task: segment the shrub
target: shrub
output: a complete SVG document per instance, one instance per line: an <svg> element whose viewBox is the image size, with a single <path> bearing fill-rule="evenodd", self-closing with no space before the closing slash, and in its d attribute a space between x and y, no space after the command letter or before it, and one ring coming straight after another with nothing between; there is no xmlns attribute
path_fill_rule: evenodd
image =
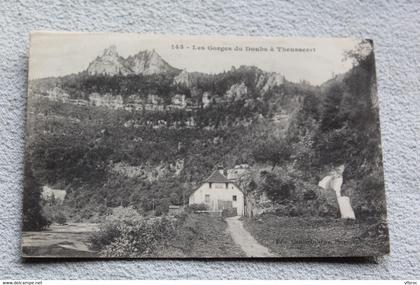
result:
<svg viewBox="0 0 420 285"><path fill-rule="evenodd" d="M182 203L180 200L180 198L178 194L174 192L170 194L170 202L175 205L178 205Z"/></svg>
<svg viewBox="0 0 420 285"><path fill-rule="evenodd" d="M122 206L112 209L112 214L106 217L106 222L116 222L116 223L120 222L124 222L130 224L134 224L139 221L143 220L143 216L139 214L139 212L131 206L127 207L120 207Z"/></svg>
<svg viewBox="0 0 420 285"><path fill-rule="evenodd" d="M108 245L115 241L121 234L121 230L119 225L117 224L119 223L108 222L104 222L106 223L101 224L100 229L97 233L92 234L89 239L89 240L91 244L91 249L100 251Z"/></svg>
<svg viewBox="0 0 420 285"><path fill-rule="evenodd" d="M52 223L43 213L41 203L42 200L41 187L37 180L35 178L32 171L32 166L30 161L26 161L25 170L24 190L23 201L23 219L22 217L23 230L28 231L35 231L42 230L48 227Z"/></svg>
<svg viewBox="0 0 420 285"><path fill-rule="evenodd" d="M119 230L119 235L110 243L105 246L101 252L102 255L116 257L125 257L152 256L162 247L166 246L168 238L174 234L175 230L175 226L173 222L164 217L162 218L156 218L153 220L144 220L135 225L124 224L117 226Z"/></svg>
<svg viewBox="0 0 420 285"><path fill-rule="evenodd" d="M66 223L67 221L66 217L63 212L59 212L54 218L54 221L61 225L67 224Z"/></svg>
<svg viewBox="0 0 420 285"><path fill-rule="evenodd" d="M237 215L237 209L235 208L226 208L228 209L223 209L222 212L222 217L232 217Z"/></svg>
<svg viewBox="0 0 420 285"><path fill-rule="evenodd" d="M316 191L311 190L313 189L308 189L310 190L305 191L303 196L304 200L312 200L317 198L317 196L315 192Z"/></svg>
<svg viewBox="0 0 420 285"><path fill-rule="evenodd" d="M283 178L271 173L267 173L264 177L264 181L262 187L263 191L268 194L267 195L270 200L281 203L291 199L295 190L295 186L293 182L288 178Z"/></svg>
<svg viewBox="0 0 420 285"><path fill-rule="evenodd" d="M91 247L94 250L98 250L102 256L117 257L128 257L153 256L162 247L166 246L168 239L175 233L175 220L171 220L165 217L153 218L146 219L140 215L131 207L126 208L118 207L111 216L107 217L106 221L100 226L100 230L90 237Z"/></svg>
<svg viewBox="0 0 420 285"><path fill-rule="evenodd" d="M206 204L202 203L198 204L192 204L187 206L185 210L188 212L203 211L208 210L208 206Z"/></svg>
<svg viewBox="0 0 420 285"><path fill-rule="evenodd" d="M168 213L169 211L170 200L168 198L164 198L160 200L159 203L156 208L155 213L156 216L160 216Z"/></svg>
<svg viewBox="0 0 420 285"><path fill-rule="evenodd" d="M352 189L347 189L348 194L351 198L352 204L354 208L355 212L357 218L363 219L367 219L373 217L386 217L386 205L384 193L383 189L384 185L384 181L382 175L377 173L373 174L362 178L358 185L354 185Z"/></svg>

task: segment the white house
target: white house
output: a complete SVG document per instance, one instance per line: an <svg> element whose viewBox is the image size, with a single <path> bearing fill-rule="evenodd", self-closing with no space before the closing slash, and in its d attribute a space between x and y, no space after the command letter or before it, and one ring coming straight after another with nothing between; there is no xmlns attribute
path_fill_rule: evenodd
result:
<svg viewBox="0 0 420 285"><path fill-rule="evenodd" d="M222 170L216 170L203 182L201 186L192 193L189 198L189 204L206 204L210 211L221 211L224 209L232 208L236 208L237 214L242 216L244 213L244 195L237 185L236 185L230 180L225 177Z"/></svg>

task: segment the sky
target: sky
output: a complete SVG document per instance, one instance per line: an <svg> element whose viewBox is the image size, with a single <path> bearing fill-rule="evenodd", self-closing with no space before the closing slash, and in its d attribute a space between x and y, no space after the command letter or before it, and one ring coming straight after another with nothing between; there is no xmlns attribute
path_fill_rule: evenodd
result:
<svg viewBox="0 0 420 285"><path fill-rule="evenodd" d="M214 37L151 35L125 33L76 33L36 32L31 34L31 41L29 67L29 79L61 76L79 72L87 69L89 63L102 54L105 48L115 45L119 54L124 57L135 54L143 50L154 50L166 61L175 68L184 69L190 72L218 73L242 65L254 65L267 72L277 72L283 74L287 80L294 81L306 80L315 85L321 84L333 76L347 71L352 65L352 60L343 60L345 51L352 49L359 43L361 39L345 38L294 38L230 37ZM209 46L216 48L230 48L233 50L223 51L216 49L209 49ZM297 48L302 51L291 52L289 48ZM243 50L235 50L236 46ZM197 48L202 46L203 50Z"/></svg>

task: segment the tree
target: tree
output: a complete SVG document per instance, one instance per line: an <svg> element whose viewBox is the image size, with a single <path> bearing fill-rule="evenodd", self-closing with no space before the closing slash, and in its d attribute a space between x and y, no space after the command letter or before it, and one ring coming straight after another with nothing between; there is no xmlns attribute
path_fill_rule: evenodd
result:
<svg viewBox="0 0 420 285"><path fill-rule="evenodd" d="M35 231L44 229L49 226L50 222L45 217L42 212L41 199L41 188L39 184L33 175L31 162L27 162L25 166L24 192L23 197L23 230L28 231Z"/></svg>
<svg viewBox="0 0 420 285"><path fill-rule="evenodd" d="M341 80L336 80L325 89L322 105L321 121L319 130L314 138L314 145L319 155L321 165L347 163L346 173L353 178L361 178L380 165L381 157L378 109L372 102L372 98L375 94L375 73L372 47L370 41L363 41L354 49L346 53L346 58L353 59L354 67L344 75Z"/></svg>
<svg viewBox="0 0 420 285"><path fill-rule="evenodd" d="M331 130L338 129L343 125L343 119L340 115L340 108L343 95L343 90L341 84L334 84L326 91L325 98L323 104L323 110L321 118L321 131L326 132Z"/></svg>
<svg viewBox="0 0 420 285"><path fill-rule="evenodd" d="M272 172L277 165L289 159L291 152L290 148L286 141L282 139L276 138L268 138L267 140L260 143L256 147L253 152L254 159L258 162L267 162L271 163L272 167Z"/></svg>
<svg viewBox="0 0 420 285"><path fill-rule="evenodd" d="M170 200L169 198L162 198L159 202L159 203L156 208L155 214L156 216L160 216L168 213L169 210Z"/></svg>
<svg viewBox="0 0 420 285"><path fill-rule="evenodd" d="M353 49L349 50L344 53L344 59L352 59L353 61L353 66L362 65L368 61L367 59L372 55L373 48L373 44L372 40L366 39L364 39L356 45ZM369 63L368 66L372 66Z"/></svg>
<svg viewBox="0 0 420 285"><path fill-rule="evenodd" d="M178 194L174 192L170 194L170 200L172 204L176 205L180 204L180 199Z"/></svg>
<svg viewBox="0 0 420 285"><path fill-rule="evenodd" d="M264 180L263 179L262 189L267 195L270 200L281 203L289 200L292 196L295 190L295 186L292 181L275 176L275 174L271 173L266 173L262 175Z"/></svg>

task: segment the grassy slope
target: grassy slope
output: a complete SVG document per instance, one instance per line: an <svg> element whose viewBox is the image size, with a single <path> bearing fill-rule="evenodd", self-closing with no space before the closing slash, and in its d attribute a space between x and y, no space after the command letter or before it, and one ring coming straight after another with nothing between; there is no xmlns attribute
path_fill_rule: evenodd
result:
<svg viewBox="0 0 420 285"><path fill-rule="evenodd" d="M311 257L328 256L332 257L347 256L375 256L382 255L389 252L389 243L386 239L387 232L383 228L382 222L373 222L369 223L356 220L324 219L315 218L311 219L280 217L273 215L263 215L256 219L249 219L244 222L245 227L261 244L270 248L272 252L282 257Z"/></svg>

